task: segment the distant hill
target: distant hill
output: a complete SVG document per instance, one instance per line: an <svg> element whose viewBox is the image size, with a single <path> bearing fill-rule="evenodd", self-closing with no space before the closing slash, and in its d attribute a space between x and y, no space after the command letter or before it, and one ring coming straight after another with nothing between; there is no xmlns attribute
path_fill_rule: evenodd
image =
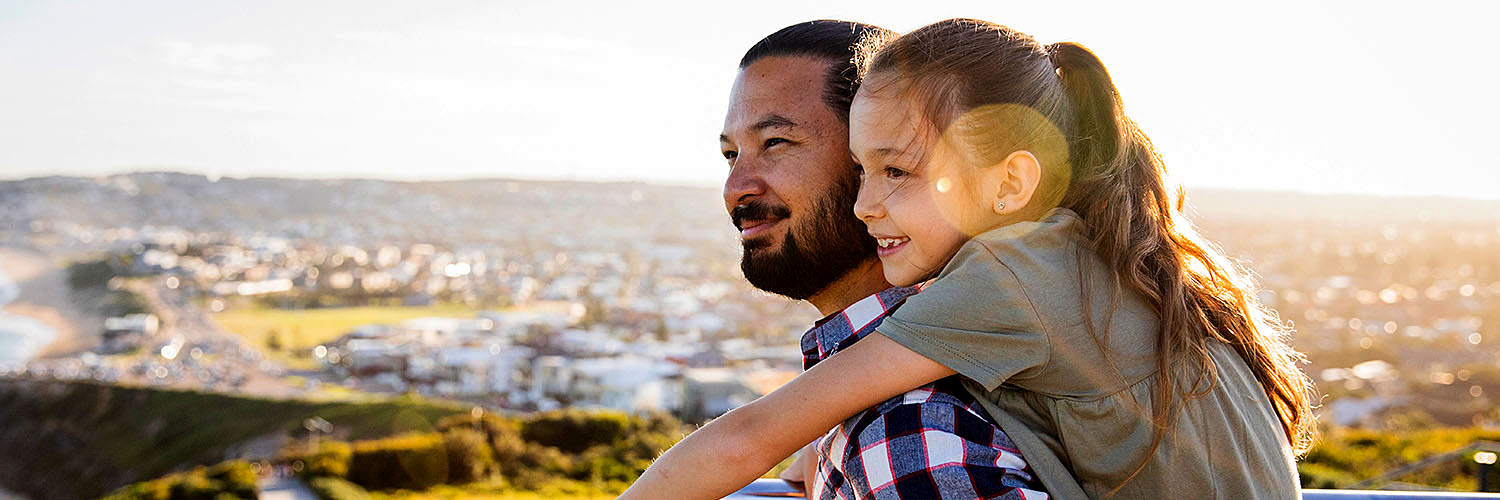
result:
<svg viewBox="0 0 1500 500"><path fill-rule="evenodd" d="M500 179L418 182L354 179L324 180L261 178L211 180L201 175L155 172L91 178L47 177L0 182L0 231L58 232L81 227L106 228L174 227L200 232L249 232L355 243L367 239L406 239L430 241L501 238L530 231L551 231L560 223L618 225L620 217L670 213L675 222L709 222L727 229L719 198L712 189L615 182L602 183L526 181Z"/></svg>
<svg viewBox="0 0 1500 500"><path fill-rule="evenodd" d="M412 182L363 179L210 178L200 175L163 172L147 172L91 178L54 176L0 182L0 229L44 231L72 227L178 227L195 231L251 230L273 235L358 240L369 236L426 239L484 228L555 230L556 224L623 217L664 219L679 223L703 223L728 231L717 189L622 182L537 181L502 179ZM1500 201L1423 197L1393 197L1195 189L1188 189L1190 203L1199 217L1207 219L1340 219L1407 221L1433 219L1500 220Z"/></svg>
<svg viewBox="0 0 1500 500"><path fill-rule="evenodd" d="M1344 194L1321 194L1275 191L1244 191L1189 188L1187 192L1189 204L1197 215L1204 218L1294 220L1326 220L1349 219L1367 222L1407 222L1428 220L1467 221L1500 221L1500 200L1482 200L1441 197L1408 197Z"/></svg>

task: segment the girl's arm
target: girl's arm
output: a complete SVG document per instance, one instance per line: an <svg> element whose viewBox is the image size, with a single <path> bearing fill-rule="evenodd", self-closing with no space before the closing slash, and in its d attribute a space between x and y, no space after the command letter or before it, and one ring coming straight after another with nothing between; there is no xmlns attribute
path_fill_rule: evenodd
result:
<svg viewBox="0 0 1500 500"><path fill-rule="evenodd" d="M795 451L855 414L891 398L955 373L951 370L881 335L872 335L821 362L778 389L707 424L667 451L621 496L622 500L698 499L717 500L749 484Z"/></svg>

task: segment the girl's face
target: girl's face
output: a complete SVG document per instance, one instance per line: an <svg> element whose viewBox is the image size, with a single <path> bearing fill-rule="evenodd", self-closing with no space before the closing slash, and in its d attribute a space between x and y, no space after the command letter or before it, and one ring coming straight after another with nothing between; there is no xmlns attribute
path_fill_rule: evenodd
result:
<svg viewBox="0 0 1500 500"><path fill-rule="evenodd" d="M908 286L930 278L940 271L970 237L992 227L995 212L985 198L976 194L977 169L963 164L960 155L943 140L923 118L919 107L894 85L884 85L884 91L865 91L873 87L867 85L854 99L850 114L850 145L852 154L861 171L861 186L855 206L855 215L864 221L870 234L877 239L877 250L887 281L896 286Z"/></svg>

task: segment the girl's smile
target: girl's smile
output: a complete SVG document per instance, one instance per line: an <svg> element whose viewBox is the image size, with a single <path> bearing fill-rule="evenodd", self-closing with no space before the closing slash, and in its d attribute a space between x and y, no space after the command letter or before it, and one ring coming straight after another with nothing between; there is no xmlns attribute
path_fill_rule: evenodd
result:
<svg viewBox="0 0 1500 500"><path fill-rule="evenodd" d="M903 236L883 236L871 233L876 238L877 244L877 255L883 259L896 254L910 241L910 238Z"/></svg>

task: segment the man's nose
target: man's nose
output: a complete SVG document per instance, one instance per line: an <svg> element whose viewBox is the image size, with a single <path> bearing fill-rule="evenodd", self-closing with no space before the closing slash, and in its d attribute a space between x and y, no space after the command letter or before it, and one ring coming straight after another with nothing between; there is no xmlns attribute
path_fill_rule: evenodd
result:
<svg viewBox="0 0 1500 500"><path fill-rule="evenodd" d="M765 195L767 187L759 163L753 156L746 155L737 157L724 184L723 194L726 210L732 211L734 207L755 197Z"/></svg>

